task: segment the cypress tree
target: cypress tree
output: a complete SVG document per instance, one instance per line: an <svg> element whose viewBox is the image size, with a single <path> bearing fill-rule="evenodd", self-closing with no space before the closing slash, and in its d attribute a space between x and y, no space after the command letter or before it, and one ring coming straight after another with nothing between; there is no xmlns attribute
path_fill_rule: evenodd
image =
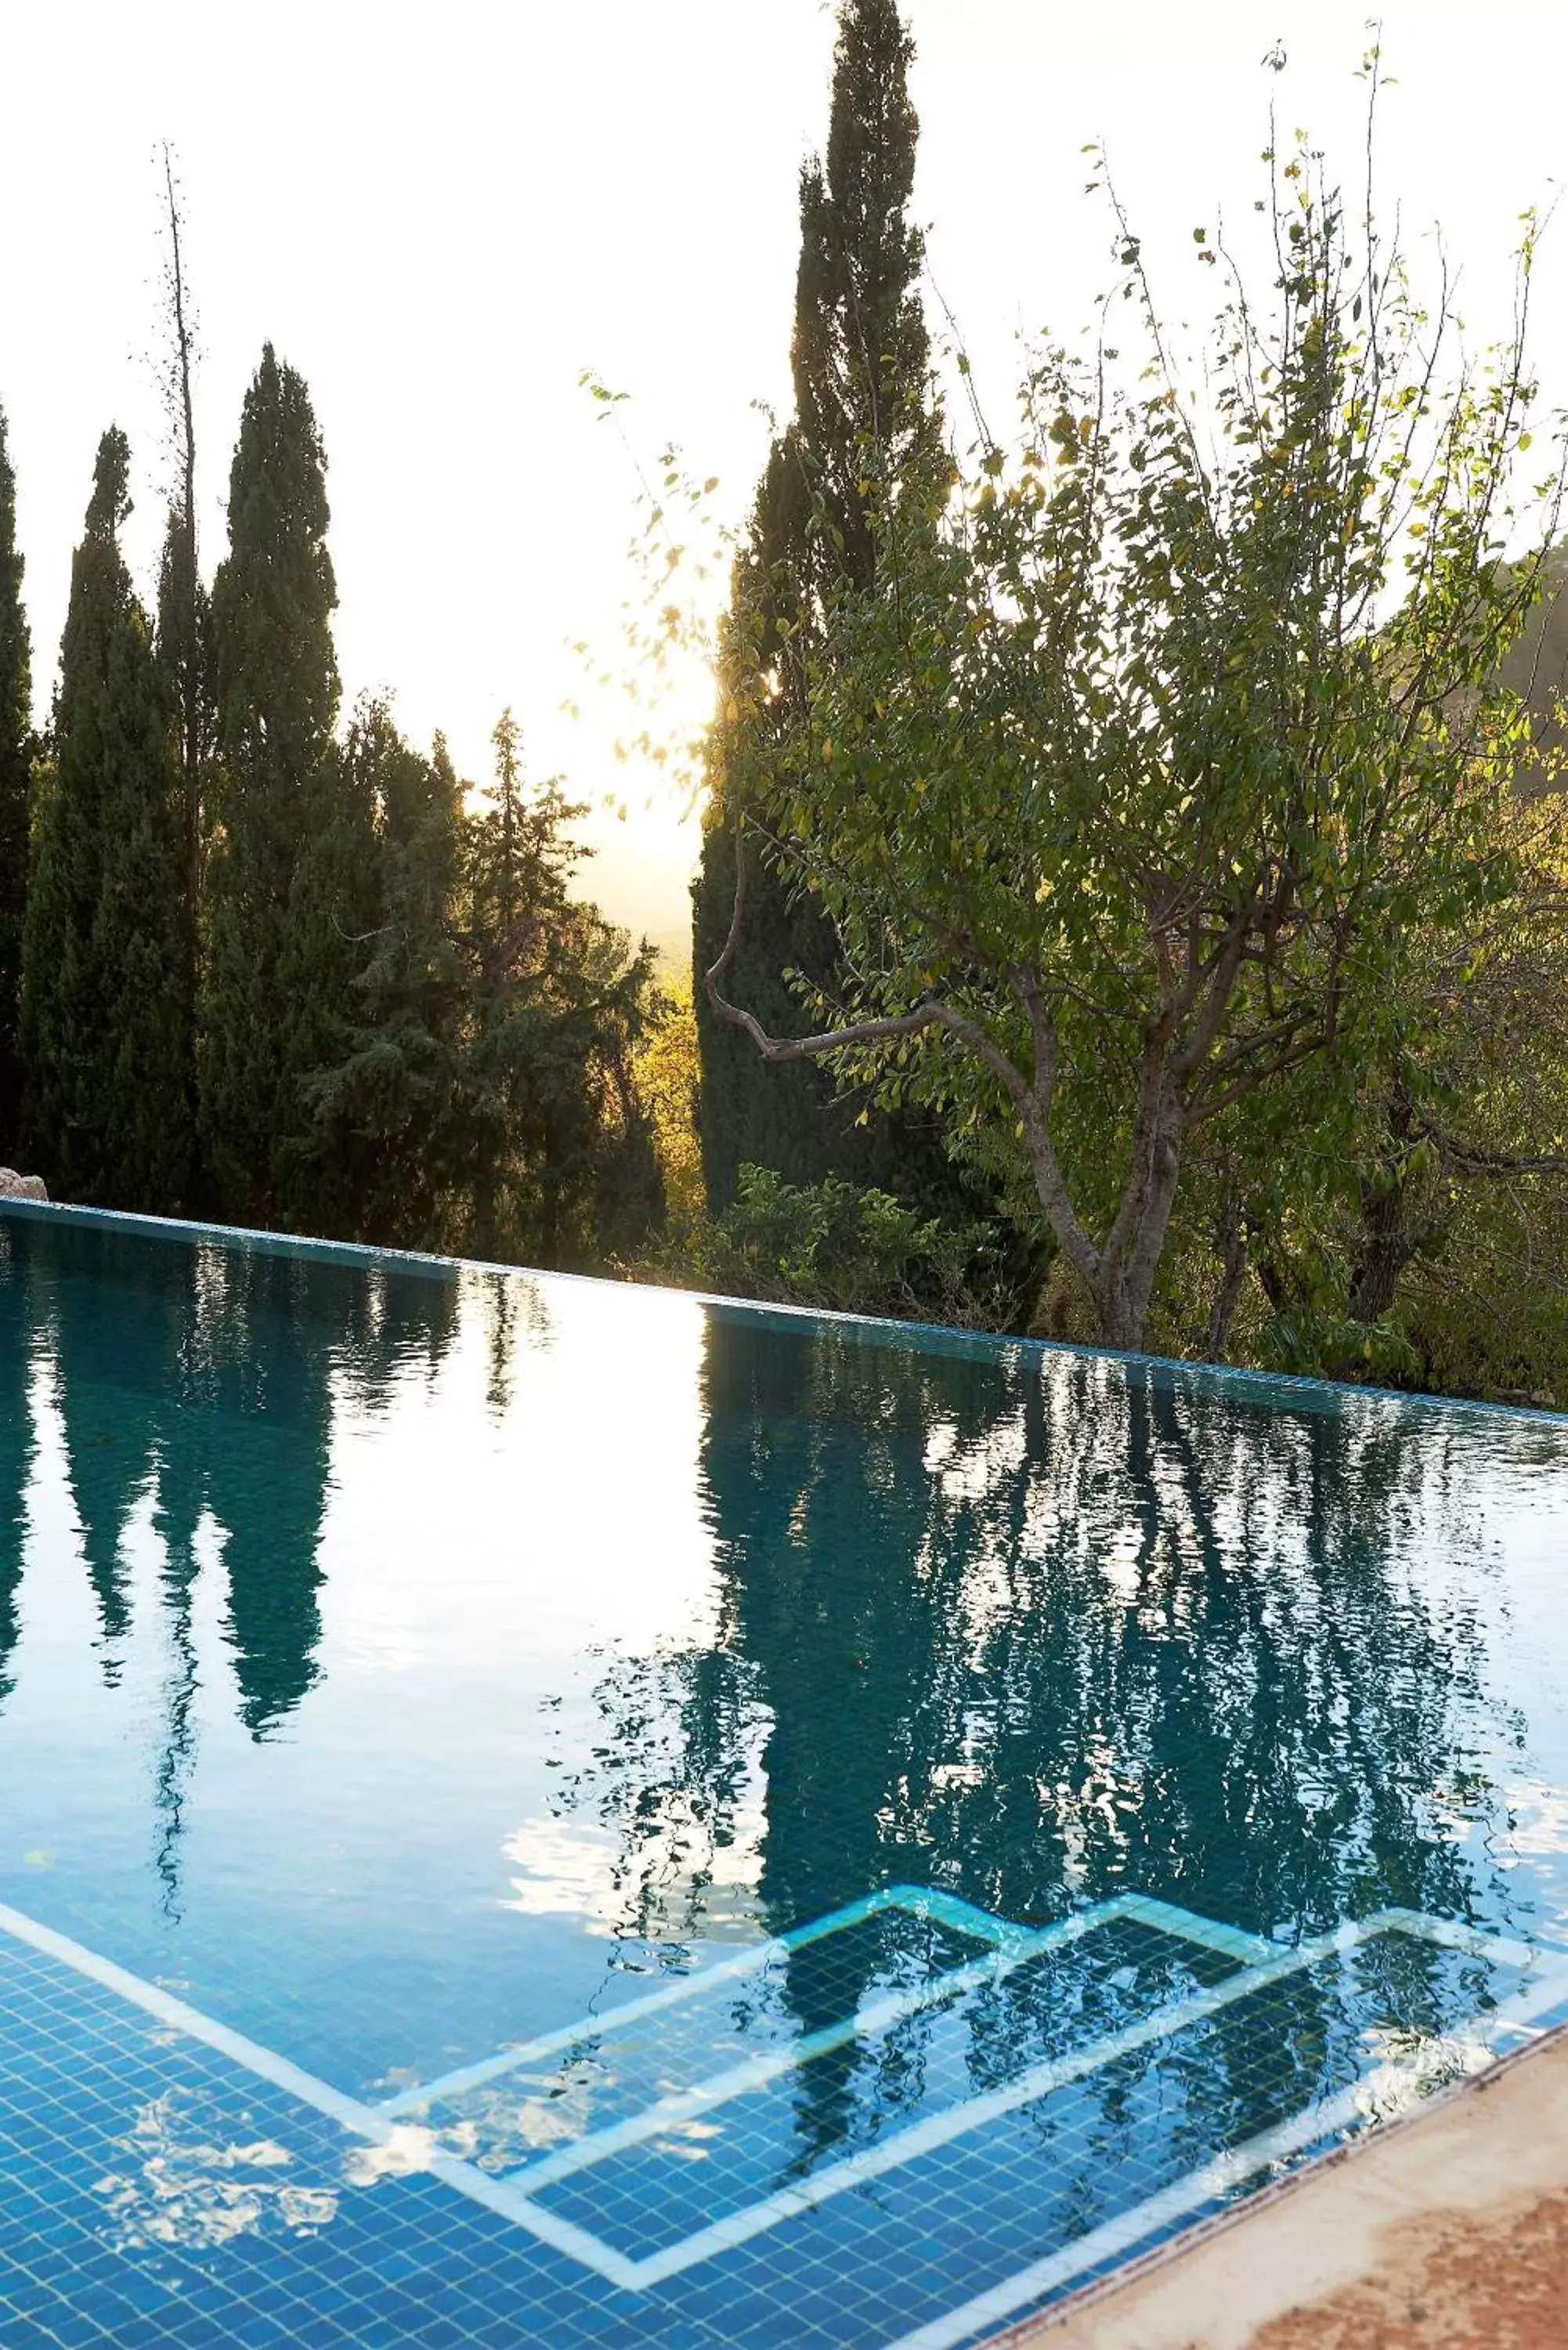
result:
<svg viewBox="0 0 1568 2350"><path fill-rule="evenodd" d="M335 795L344 782L332 741L340 689L330 627L337 592L326 539L328 517L323 446L304 380L267 346L246 396L230 476L229 553L215 577L212 607L217 697L216 837L210 866L207 964L200 1036L201 1124L216 1201L233 1217L265 1222L280 1211L280 1162L304 1119L298 1090L332 1007L284 1000L286 983L331 990L341 976L333 958L314 951L337 911L325 835L341 832ZM289 1213L302 1210L297 1180L287 1177Z"/></svg>
<svg viewBox="0 0 1568 2350"><path fill-rule="evenodd" d="M736 588L778 648L781 626L810 635L835 593L875 584L869 484L891 490L940 437L929 390L929 347L918 290L923 243L909 218L919 125L907 89L913 46L894 0L845 0L841 5L826 155L804 168L800 189L801 241L792 354L794 418L769 452ZM695 990L701 1069L699 1119L708 1199L720 1211L732 1201L740 1165L758 1162L802 1184L833 1174L890 1190L929 1210L957 1206L961 1189L929 1127L873 1112L862 1128L857 1102L836 1098L832 1077L815 1062L767 1066L743 1035L711 1014L701 982L728 933L734 891L734 837L723 819L720 775L693 896ZM815 905L754 850L749 847L746 923L731 973L731 992L776 1034L799 1024L802 1009L786 975L794 970L833 993L837 941Z"/></svg>
<svg viewBox="0 0 1568 2350"><path fill-rule="evenodd" d="M30 641L22 599L24 566L16 534L16 484L8 452L5 416L0 409L0 1159L11 1156L18 1139L22 1081L17 1034L28 857L28 800L31 755Z"/></svg>
<svg viewBox="0 0 1568 2350"><path fill-rule="evenodd" d="M20 1025L26 1074L23 1127L28 1155L68 1198L165 1211L182 1205L190 1155L190 1026L183 983L191 910L181 852L178 775L171 725L147 618L133 592L119 540L129 510L129 443L113 427L100 442L83 540L76 552L53 724L53 763L42 796L24 939Z"/></svg>
<svg viewBox="0 0 1568 2350"><path fill-rule="evenodd" d="M306 1084L314 1149L323 1164L348 1171L358 1237L439 1248L450 1244L449 1201L464 1172L450 1149L457 1056L466 996L455 925L463 827L462 791L441 736L428 760L402 740L384 702L369 699L357 709L342 754L379 819L379 920L362 951L365 959L347 995L348 1028L343 1056Z"/></svg>
<svg viewBox="0 0 1568 2350"><path fill-rule="evenodd" d="M170 504L159 573L156 643L165 695L172 717L182 783L182 827L187 871L186 890L192 903L200 903L204 834L202 810L213 755L216 721L210 599L198 574L196 540L179 498ZM195 997L193 964L188 992Z"/></svg>

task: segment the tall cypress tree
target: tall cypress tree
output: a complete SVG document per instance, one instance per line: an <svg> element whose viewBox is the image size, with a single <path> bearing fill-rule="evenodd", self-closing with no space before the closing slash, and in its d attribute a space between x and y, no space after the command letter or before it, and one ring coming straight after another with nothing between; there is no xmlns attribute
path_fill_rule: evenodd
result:
<svg viewBox="0 0 1568 2350"><path fill-rule="evenodd" d="M135 749L105 776L103 866L91 954L103 993L100 1011L106 1048L100 1107L105 1196L120 1208L156 1213L177 1212L188 1204L194 1168L195 1128L194 1056L195 878L188 859L178 712L140 609L130 601L114 688L122 705L127 743Z"/></svg>
<svg viewBox="0 0 1568 2350"><path fill-rule="evenodd" d="M345 1047L341 1058L306 1083L311 1154L350 1187L356 1237L407 1245L446 1246L456 1235L450 1218L451 1201L464 1180L461 1141L454 1142L452 1114L469 987L458 931L457 899L463 851L462 789L440 735L428 760L402 740L385 702L367 698L355 712L342 755L379 822L379 919L361 950L362 964L344 996Z"/></svg>
<svg viewBox="0 0 1568 2350"><path fill-rule="evenodd" d="M214 748L216 721L210 600L197 569L197 546L180 498L171 503L159 569L156 643L166 698L171 712L182 779L182 826L187 870L187 892L194 903L201 899L204 837L203 809ZM194 995L194 966L187 988Z"/></svg>
<svg viewBox="0 0 1568 2350"><path fill-rule="evenodd" d="M350 1048L364 994L360 984L367 959L383 929L383 873L378 827L379 777L375 764L351 743L329 746L305 826L284 919L276 968L278 1036L282 1077L272 1156L276 1216L292 1229L355 1238L360 1234L373 1159L369 1137L355 1132L349 1150L327 1149L313 1095L321 1073L337 1067Z"/></svg>
<svg viewBox="0 0 1568 2350"><path fill-rule="evenodd" d="M279 1211L277 1147L299 1120L300 1053L311 1051L312 1006L285 1005L280 992L286 957L300 962L299 930L317 921L330 893L307 886L308 908L296 903L296 879L333 819L334 743L340 686L330 629L337 592L326 536L328 523L324 451L305 381L267 346L246 396L230 476L229 552L213 582L213 619L218 710L217 828L209 877L207 962L200 1044L202 1129L216 1200L230 1215L265 1222Z"/></svg>
<svg viewBox="0 0 1568 2350"><path fill-rule="evenodd" d="M801 240L792 356L794 418L770 451L735 590L779 646L781 627L810 636L836 592L873 586L876 568L870 484L889 493L940 436L928 386L929 348L919 293L922 240L909 220L919 125L907 89L913 46L894 0L842 0L826 155L805 167L800 186ZM734 839L723 818L722 776L693 891L695 987L701 1062L700 1123L708 1199L716 1209L730 1203L742 1163L763 1163L802 1183L833 1174L888 1188L929 1208L956 1204L958 1185L929 1128L876 1113L858 1127L859 1103L836 1099L831 1076L814 1062L765 1066L744 1035L709 1011L701 981L728 933L734 891ZM833 992L837 942L818 910L750 847L746 922L731 974L732 992L777 1034L799 1024L802 1009L785 974L793 970Z"/></svg>
<svg viewBox="0 0 1568 2350"><path fill-rule="evenodd" d="M189 1161L189 1020L182 984L191 911L180 847L178 777L171 723L146 616L134 594L119 540L129 510L129 448L123 432L112 427L100 441L84 536L75 556L53 725L53 762L42 798L24 936L20 1035L26 1070L23 1130L28 1156L68 1198L164 1211L182 1205Z"/></svg>
<svg viewBox="0 0 1568 2350"><path fill-rule="evenodd" d="M8 452L5 413L0 409L0 1159L10 1156L16 1145L21 1105L21 1065L16 1043L28 857L28 795L31 755L30 641L22 599L24 566L16 534L16 484Z"/></svg>

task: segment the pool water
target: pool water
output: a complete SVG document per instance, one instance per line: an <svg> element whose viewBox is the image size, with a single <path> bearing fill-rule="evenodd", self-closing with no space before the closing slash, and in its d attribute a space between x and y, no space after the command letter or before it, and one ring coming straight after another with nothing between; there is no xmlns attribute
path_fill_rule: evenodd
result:
<svg viewBox="0 0 1568 2350"><path fill-rule="evenodd" d="M958 2350L1568 2012L1568 1422L635 1290L12 1205L0 1213L0 2343L187 2345L860 2345Z"/></svg>

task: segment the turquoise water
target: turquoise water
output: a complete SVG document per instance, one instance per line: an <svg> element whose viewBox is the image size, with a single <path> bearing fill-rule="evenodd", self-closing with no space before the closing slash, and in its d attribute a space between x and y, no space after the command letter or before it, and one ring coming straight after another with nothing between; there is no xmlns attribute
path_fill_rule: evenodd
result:
<svg viewBox="0 0 1568 2350"><path fill-rule="evenodd" d="M1506 2008L1568 1946L1568 1422L707 1303L677 1294L154 1232L59 1211L0 1213L0 1899L34 1936L0 1930L0 2335L4 2343L885 2343L975 2339L978 2300L1146 2205L1215 2158ZM56 1935L369 2108L404 2098L398 2145L375 2148L45 1946ZM431 2149L491 2181L527 2173L536 2233L443 2182ZM1054 1929L1129 1893L1238 1931L1234 1948L1127 1911L1067 1941ZM1297 1968L1301 1945L1392 1908L1426 1919ZM563 2044L431 2102L410 2093L554 2033ZM1071 2079L1039 2074L1147 2027L1150 2037ZM1230 1983L1225 2003L1165 2033L1147 2022ZM691 2086L740 2067L744 2087L691 2106ZM681 2252L714 2225L760 2212L709 2254ZM675 1989L601 2035L585 2021Z"/></svg>

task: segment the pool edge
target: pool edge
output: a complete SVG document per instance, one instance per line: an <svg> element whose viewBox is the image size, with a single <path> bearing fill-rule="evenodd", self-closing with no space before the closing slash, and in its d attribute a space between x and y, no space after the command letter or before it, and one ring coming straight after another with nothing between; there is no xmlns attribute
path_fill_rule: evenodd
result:
<svg viewBox="0 0 1568 2350"><path fill-rule="evenodd" d="M1132 1350L1120 1350L1036 1336L971 1330L957 1326L737 1297L715 1292L363 1243L346 1242L224 1223L6 1196L0 1198L0 1219L66 1222L177 1240L242 1243L273 1253L354 1265L567 1284L626 1295L687 1297L694 1304L764 1321L778 1318L920 1341L933 1351L997 1357L1010 1352L1146 1367L1174 1377L1271 1397L1388 1402L1408 1409L1488 1415L1528 1425L1568 1426L1568 1409L1368 1385Z"/></svg>
<svg viewBox="0 0 1568 2350"><path fill-rule="evenodd" d="M1301 2210L1301 2198L1321 2200L1347 2170L1361 2183L1367 2170L1418 2164L1434 2127L1471 2113L1478 2099L1535 2068L1568 2065L1568 2020L1474 2073L1434 2093L1413 2109L1298 2165L1286 2174L1052 2303L983 2337L980 2350L1244 2350L1254 2341L1272 2343L1274 2328L1294 2316L1309 2324L1327 2300L1376 2284L1378 2272L1369 2269L1328 2279L1289 2302L1262 2296L1250 2307L1236 2257L1249 2234L1307 2238L1314 2218ZM1195 2332L1181 2297L1195 2277L1224 2265L1207 2297L1210 2307L1222 2314L1224 2333ZM1389 2210L1384 2226L1459 2218L1459 2206L1443 2203L1432 2189L1428 2167L1425 2198L1413 2198L1407 2210ZM1568 2189L1568 2126L1565 2123L1559 2184ZM1376 2204L1376 2181L1366 2180L1366 2202ZM1276 2282L1286 2262L1271 2267Z"/></svg>

